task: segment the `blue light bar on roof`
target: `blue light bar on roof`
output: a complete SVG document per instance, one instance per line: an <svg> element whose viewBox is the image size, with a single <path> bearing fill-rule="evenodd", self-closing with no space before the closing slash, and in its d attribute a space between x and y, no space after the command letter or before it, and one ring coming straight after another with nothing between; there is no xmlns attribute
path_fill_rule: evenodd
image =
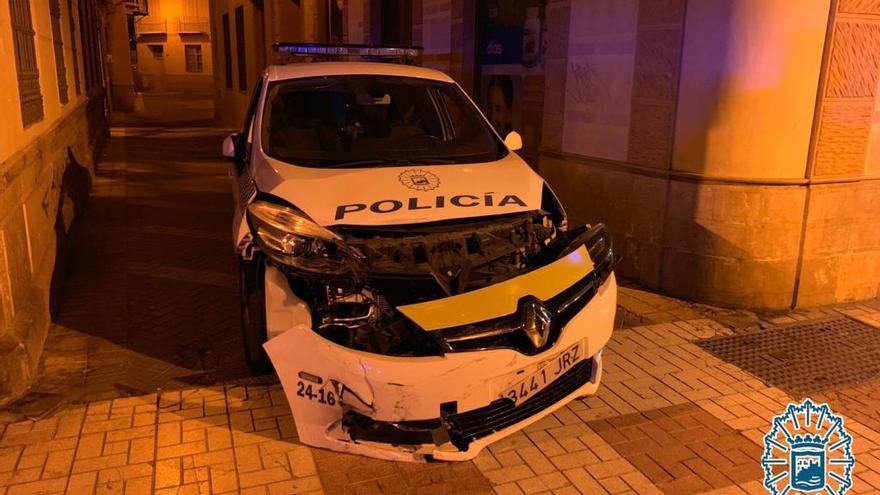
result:
<svg viewBox="0 0 880 495"><path fill-rule="evenodd" d="M341 44L293 43L276 43L272 46L277 52L297 56L310 56L323 58L328 57L343 57L358 56L369 59L402 59L406 60L419 58L422 51L421 47L404 46Z"/></svg>

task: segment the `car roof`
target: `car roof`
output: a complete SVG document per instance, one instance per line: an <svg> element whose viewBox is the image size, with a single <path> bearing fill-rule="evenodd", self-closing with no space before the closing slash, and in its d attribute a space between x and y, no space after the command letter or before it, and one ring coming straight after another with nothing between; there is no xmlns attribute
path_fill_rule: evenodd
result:
<svg viewBox="0 0 880 495"><path fill-rule="evenodd" d="M383 75L403 77L410 77L433 80L451 83L455 81L444 73L433 69L393 63L357 62L327 62L297 63L282 65L273 65L266 68L267 81L273 81L312 77L347 75Z"/></svg>

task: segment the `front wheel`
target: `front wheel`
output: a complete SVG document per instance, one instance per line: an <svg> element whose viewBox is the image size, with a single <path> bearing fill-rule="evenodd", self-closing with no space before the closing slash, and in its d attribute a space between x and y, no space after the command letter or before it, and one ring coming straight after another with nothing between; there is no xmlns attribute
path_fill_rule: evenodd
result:
<svg viewBox="0 0 880 495"><path fill-rule="evenodd" d="M252 260L240 259L240 281L241 315L243 346L246 361L249 368L254 374L264 374L273 371L273 367L262 345L267 341L264 283L266 267L265 257L256 252Z"/></svg>

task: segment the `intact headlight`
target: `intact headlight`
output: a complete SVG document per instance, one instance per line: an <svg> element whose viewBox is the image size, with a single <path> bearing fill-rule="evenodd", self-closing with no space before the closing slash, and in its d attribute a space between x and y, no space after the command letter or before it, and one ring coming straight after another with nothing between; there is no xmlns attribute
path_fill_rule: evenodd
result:
<svg viewBox="0 0 880 495"><path fill-rule="evenodd" d="M277 262L304 270L328 274L342 273L349 269L341 251L341 237L320 226L295 209L263 201L255 201L247 206L247 219L253 235L261 249L269 257Z"/></svg>

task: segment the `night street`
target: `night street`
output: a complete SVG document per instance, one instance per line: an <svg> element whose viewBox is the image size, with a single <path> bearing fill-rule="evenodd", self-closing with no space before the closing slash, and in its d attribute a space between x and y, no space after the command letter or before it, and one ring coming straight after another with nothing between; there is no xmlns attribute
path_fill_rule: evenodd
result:
<svg viewBox="0 0 880 495"><path fill-rule="evenodd" d="M0 6L0 263L0 495L198 494L795 495L880 495L880 1L870 0L733 0L6 0Z"/></svg>

